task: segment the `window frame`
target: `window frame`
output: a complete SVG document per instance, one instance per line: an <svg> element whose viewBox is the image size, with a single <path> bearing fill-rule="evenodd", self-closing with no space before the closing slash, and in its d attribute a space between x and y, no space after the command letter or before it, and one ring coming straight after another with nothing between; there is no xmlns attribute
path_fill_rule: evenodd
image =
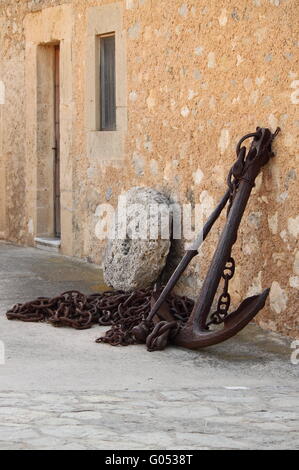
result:
<svg viewBox="0 0 299 470"><path fill-rule="evenodd" d="M114 32L97 35L96 43L98 61L96 61L97 73L99 83L97 88L98 92L97 102L99 107L97 114L97 127L100 132L117 131L116 112L116 36L115 32ZM112 93L113 97L112 105L110 110L105 109L105 105L103 104L103 100L109 99L109 93L111 93L110 84L105 83L105 74L103 56L105 52L103 48L106 39L114 38L113 59L113 91ZM111 118L110 112L113 116Z"/></svg>
<svg viewBox="0 0 299 470"><path fill-rule="evenodd" d="M127 32L124 26L123 21L124 6L122 2L117 2L88 8L87 13L87 34L85 50L86 52L85 108L86 124L86 153L90 166L95 167L105 165L109 165L111 161L123 161L125 157L125 141L127 133L127 67L126 50ZM115 63L116 85L116 130L112 131L100 131L99 108L99 78L97 72L99 64L99 57L97 45L98 36L103 36L115 31Z"/></svg>

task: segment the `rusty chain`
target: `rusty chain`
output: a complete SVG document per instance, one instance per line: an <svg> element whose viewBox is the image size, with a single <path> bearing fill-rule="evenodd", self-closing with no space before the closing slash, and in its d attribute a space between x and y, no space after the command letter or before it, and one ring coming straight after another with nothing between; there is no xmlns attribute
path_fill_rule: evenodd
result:
<svg viewBox="0 0 299 470"><path fill-rule="evenodd" d="M12 320L17 320L25 322L46 322L56 327L70 327L80 330L88 329L97 324L101 326L112 326L102 337L96 339L96 343L107 343L113 346L124 346L139 343L132 330L146 319L150 311L153 289L144 289L128 293L120 291L110 291L89 295L85 295L77 291L69 291L53 298L40 297L33 301L14 305L7 313L7 319ZM188 319L194 306L194 301L186 297L182 297L172 294L167 301L173 320L171 324L167 322L151 323L146 327L149 335L158 333L166 338L170 333L174 334ZM147 343L149 350L156 350L161 342L151 336Z"/></svg>

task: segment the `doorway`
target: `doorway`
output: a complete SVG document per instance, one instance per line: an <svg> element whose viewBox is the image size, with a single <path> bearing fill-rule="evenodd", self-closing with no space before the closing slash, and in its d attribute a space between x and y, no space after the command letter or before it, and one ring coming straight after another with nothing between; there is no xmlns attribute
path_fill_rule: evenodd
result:
<svg viewBox="0 0 299 470"><path fill-rule="evenodd" d="M54 233L55 237L60 238L61 236L61 221L60 198L60 48L57 44L54 48L54 140L55 144L54 149Z"/></svg>
<svg viewBox="0 0 299 470"><path fill-rule="evenodd" d="M60 46L57 42L56 44L43 44L38 46L37 53L37 227L36 236L40 238L52 239L56 242L61 236L61 193L60 148L61 150L60 137L61 133L60 106L61 101L60 96L61 91L60 76Z"/></svg>

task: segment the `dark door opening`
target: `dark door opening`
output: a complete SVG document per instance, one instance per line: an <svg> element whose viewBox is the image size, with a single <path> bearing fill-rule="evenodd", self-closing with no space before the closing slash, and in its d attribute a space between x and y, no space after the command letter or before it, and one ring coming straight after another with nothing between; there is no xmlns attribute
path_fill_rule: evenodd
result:
<svg viewBox="0 0 299 470"><path fill-rule="evenodd" d="M54 73L54 127L55 125L54 134L55 138L54 157L54 232L56 237L61 238L61 221L60 198L60 47L55 45Z"/></svg>

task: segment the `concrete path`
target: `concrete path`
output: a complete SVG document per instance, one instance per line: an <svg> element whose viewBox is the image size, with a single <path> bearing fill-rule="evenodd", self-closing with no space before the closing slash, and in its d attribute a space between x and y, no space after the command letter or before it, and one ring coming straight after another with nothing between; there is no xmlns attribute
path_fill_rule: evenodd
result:
<svg viewBox="0 0 299 470"><path fill-rule="evenodd" d="M224 344L196 352L172 347L162 352L148 353L143 345L124 348L116 348L93 341L105 331L99 327L84 331L54 328L45 324L30 324L7 321L5 311L13 304L45 295L50 296L69 289L77 289L87 293L96 292L104 288L100 270L95 266L43 251L0 243L0 340L5 346L5 364L0 366L0 449L243 449L299 449L299 411L298 384L299 366L291 363L290 340L279 335L263 331L252 324L237 336Z"/></svg>

